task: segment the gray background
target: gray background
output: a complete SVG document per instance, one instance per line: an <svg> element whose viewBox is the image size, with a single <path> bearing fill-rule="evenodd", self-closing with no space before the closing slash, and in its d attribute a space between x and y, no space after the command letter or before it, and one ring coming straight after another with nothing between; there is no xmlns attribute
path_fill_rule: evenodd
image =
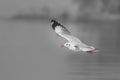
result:
<svg viewBox="0 0 120 80"><path fill-rule="evenodd" d="M120 68L119 70L120 64L120 35L119 37L120 32L119 14L119 8L117 12L116 8L120 5L114 7L111 13L111 7L110 2L116 5L118 0L111 0L105 3L109 5L108 6L101 4L101 0L78 0L79 4L76 4L76 0L72 1L68 0L30 0L1 0L0 3L0 80L120 80ZM90 54L78 52L77 53L70 51L66 48L61 48L60 45L65 43L66 40L56 35L52 29L50 25L50 18L55 18L69 29L74 35L78 37L84 42L89 45L97 47L101 51L94 54ZM67 12L67 18L61 18L61 15L65 12ZM83 5L80 4L81 2L86 3ZM86 6L89 2L89 6L87 8ZM96 3L98 5L92 5Z"/></svg>

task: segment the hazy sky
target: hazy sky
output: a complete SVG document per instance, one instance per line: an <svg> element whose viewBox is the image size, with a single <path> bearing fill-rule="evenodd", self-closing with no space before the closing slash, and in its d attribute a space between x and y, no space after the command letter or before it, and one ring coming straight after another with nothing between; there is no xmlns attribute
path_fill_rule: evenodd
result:
<svg viewBox="0 0 120 80"><path fill-rule="evenodd" d="M41 6L46 6L46 5L50 8L52 8L56 10L61 11L65 9L74 10L75 10L73 4L71 0L0 0L0 16L7 16L12 15L18 13L22 11L24 13L25 12L29 12L31 8L32 9L40 10Z"/></svg>

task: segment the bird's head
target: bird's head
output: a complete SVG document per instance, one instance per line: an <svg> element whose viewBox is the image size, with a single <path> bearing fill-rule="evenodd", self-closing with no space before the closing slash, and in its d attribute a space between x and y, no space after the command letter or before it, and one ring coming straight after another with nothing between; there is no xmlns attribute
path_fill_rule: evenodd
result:
<svg viewBox="0 0 120 80"><path fill-rule="evenodd" d="M61 45L61 47L65 47L70 48L71 44L68 42L63 45Z"/></svg>

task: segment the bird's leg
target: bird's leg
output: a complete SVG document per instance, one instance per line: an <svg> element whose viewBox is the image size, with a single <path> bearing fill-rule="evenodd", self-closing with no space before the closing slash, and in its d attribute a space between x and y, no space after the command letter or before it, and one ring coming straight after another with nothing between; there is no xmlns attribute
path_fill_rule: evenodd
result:
<svg viewBox="0 0 120 80"><path fill-rule="evenodd" d="M93 54L95 52L91 51L87 51L87 53Z"/></svg>

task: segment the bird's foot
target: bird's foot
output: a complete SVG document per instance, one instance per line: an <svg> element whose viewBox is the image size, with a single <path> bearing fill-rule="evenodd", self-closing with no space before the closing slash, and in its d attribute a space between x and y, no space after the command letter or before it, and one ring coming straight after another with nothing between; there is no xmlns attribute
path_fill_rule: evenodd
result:
<svg viewBox="0 0 120 80"><path fill-rule="evenodd" d="M94 54L94 51L87 51L87 53L92 54Z"/></svg>

